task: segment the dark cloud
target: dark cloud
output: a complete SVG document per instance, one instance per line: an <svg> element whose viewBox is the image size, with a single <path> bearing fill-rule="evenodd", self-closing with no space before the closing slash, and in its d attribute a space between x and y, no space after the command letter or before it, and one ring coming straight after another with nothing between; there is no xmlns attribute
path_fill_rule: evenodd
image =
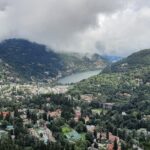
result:
<svg viewBox="0 0 150 150"><path fill-rule="evenodd" d="M0 0L0 11L5 11L6 8L8 4L7 4L5 0Z"/></svg>
<svg viewBox="0 0 150 150"><path fill-rule="evenodd" d="M45 44L59 51L95 52L98 51L101 53L109 53L113 51L119 55L126 55L130 53L128 50L148 47L150 42L147 39L150 35L147 31L149 24L149 4L147 4L146 0L141 1L141 0L90 0L0 0L0 40L13 37L20 38L24 38L41 43ZM136 44L140 42L142 44Z"/></svg>

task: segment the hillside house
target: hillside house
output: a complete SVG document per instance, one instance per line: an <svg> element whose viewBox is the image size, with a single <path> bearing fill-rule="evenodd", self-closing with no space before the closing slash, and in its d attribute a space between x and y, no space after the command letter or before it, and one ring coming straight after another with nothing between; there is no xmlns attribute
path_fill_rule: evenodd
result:
<svg viewBox="0 0 150 150"><path fill-rule="evenodd" d="M88 102L91 102L94 98L93 94L83 94L85 95L81 95L81 100L84 100Z"/></svg>
<svg viewBox="0 0 150 150"><path fill-rule="evenodd" d="M61 109L57 109L56 111L50 112L50 110L47 114L47 118L49 116L53 118L57 118L61 117L61 113L62 113Z"/></svg>
<svg viewBox="0 0 150 150"><path fill-rule="evenodd" d="M0 112L0 116L2 116L4 120L6 117L7 116L11 116L11 113L9 112Z"/></svg>
<svg viewBox="0 0 150 150"><path fill-rule="evenodd" d="M115 103L103 103L103 107L102 105L103 109L112 109Z"/></svg>

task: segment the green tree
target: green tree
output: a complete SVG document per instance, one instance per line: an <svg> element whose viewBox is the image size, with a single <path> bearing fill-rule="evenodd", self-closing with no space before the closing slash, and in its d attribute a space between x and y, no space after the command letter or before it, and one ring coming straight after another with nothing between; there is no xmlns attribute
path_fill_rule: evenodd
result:
<svg viewBox="0 0 150 150"><path fill-rule="evenodd" d="M113 150L118 150L118 148L117 137L114 142L114 145Z"/></svg>

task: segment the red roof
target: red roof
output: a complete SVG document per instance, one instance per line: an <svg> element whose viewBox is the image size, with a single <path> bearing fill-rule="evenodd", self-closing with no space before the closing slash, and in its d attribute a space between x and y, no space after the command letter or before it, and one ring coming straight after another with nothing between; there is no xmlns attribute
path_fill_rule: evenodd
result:
<svg viewBox="0 0 150 150"><path fill-rule="evenodd" d="M113 150L114 145L112 144L108 144L107 146L107 150ZM120 146L119 148L118 146L118 150L121 150Z"/></svg>
<svg viewBox="0 0 150 150"><path fill-rule="evenodd" d="M117 138L117 142L119 142L120 138L119 140L119 137L112 135L112 133L109 133L109 140L112 144Z"/></svg>
<svg viewBox="0 0 150 150"><path fill-rule="evenodd" d="M3 117L7 117L5 116L10 115L10 112L0 112L0 116L1 114Z"/></svg>
<svg viewBox="0 0 150 150"><path fill-rule="evenodd" d="M109 132L109 141L112 143L107 145L107 150L113 150L114 145L114 141L117 140L117 144L118 143L120 139L119 138L118 136L111 135L113 134ZM118 146L118 150L121 150L120 146L119 148Z"/></svg>
<svg viewBox="0 0 150 150"><path fill-rule="evenodd" d="M108 144L107 146L107 150L113 150L113 144Z"/></svg>

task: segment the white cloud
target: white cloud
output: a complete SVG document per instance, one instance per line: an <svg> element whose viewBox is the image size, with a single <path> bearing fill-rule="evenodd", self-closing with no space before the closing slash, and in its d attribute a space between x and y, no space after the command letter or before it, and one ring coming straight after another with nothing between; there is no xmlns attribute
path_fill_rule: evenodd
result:
<svg viewBox="0 0 150 150"><path fill-rule="evenodd" d="M89 52L95 52L97 51L101 53L121 55L127 55L139 49L148 48L150 47L150 33L149 29L150 23L150 2L147 2L147 0L106 0L0 0L0 40L8 38L24 38L41 43L45 44L59 51L66 51Z"/></svg>

